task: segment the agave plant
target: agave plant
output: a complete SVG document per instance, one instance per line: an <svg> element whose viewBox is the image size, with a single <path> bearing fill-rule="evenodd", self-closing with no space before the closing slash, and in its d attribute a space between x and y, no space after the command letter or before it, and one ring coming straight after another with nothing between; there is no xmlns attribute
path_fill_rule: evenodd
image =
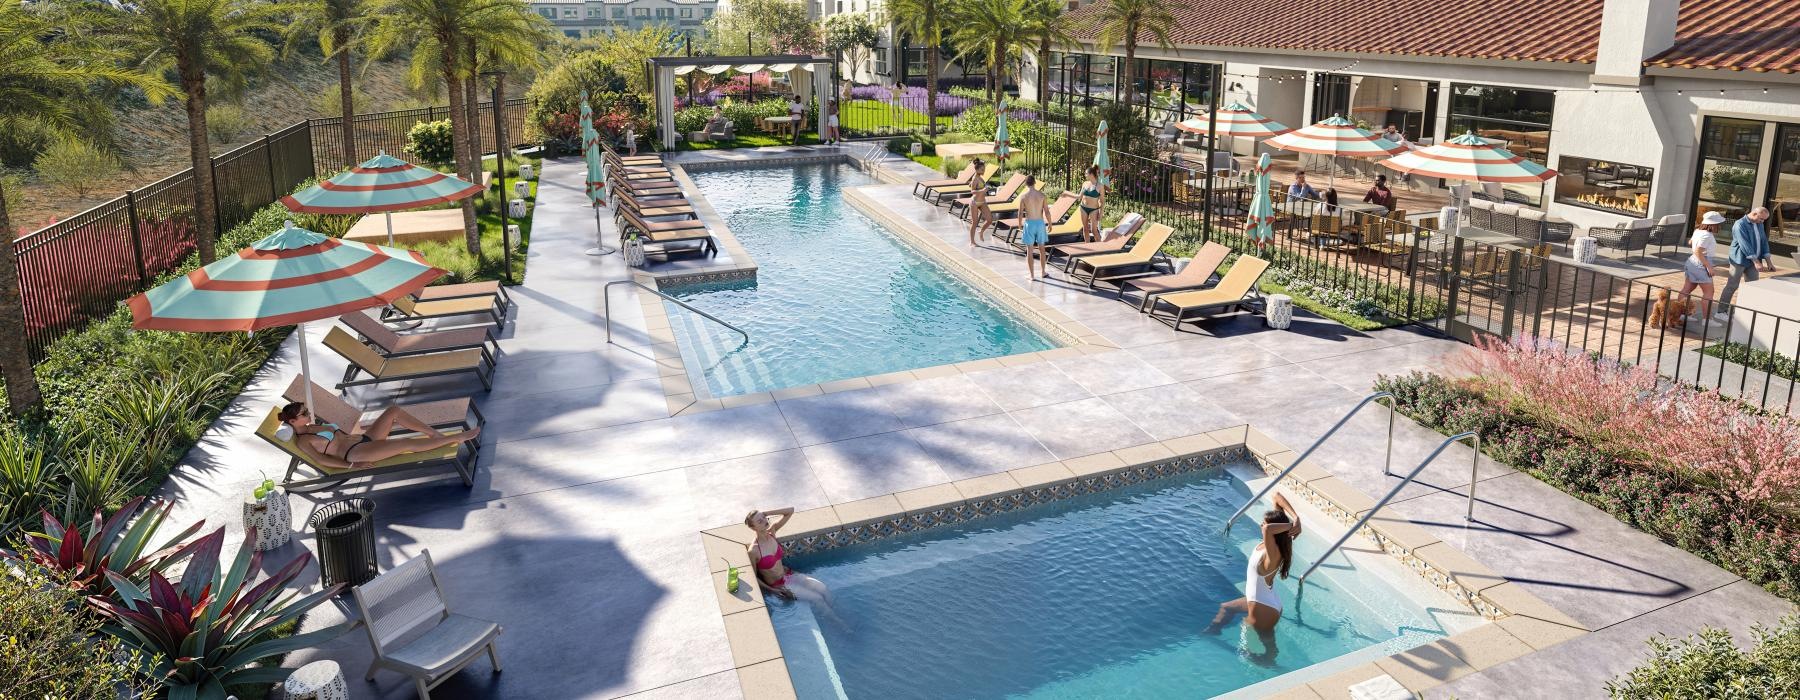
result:
<svg viewBox="0 0 1800 700"><path fill-rule="evenodd" d="M251 585L251 575L259 570L261 554L254 550L255 533L252 527L228 568L219 568L224 528L198 539L179 581L173 583L159 571L152 571L143 587L119 574L106 572L118 600L93 595L86 600L109 621L103 629L151 658L146 671L166 685L170 699L224 700L232 686L274 683L284 680L293 669L257 665L261 660L328 641L349 628L347 624L278 639L275 630L340 592L341 584L302 597L299 591L283 593L310 561L310 553L302 555L259 583Z"/></svg>
<svg viewBox="0 0 1800 700"><path fill-rule="evenodd" d="M204 521L197 522L166 540L162 548L146 553L153 537L171 512L173 504L155 500L134 522L133 517L147 501L143 496L131 500L110 517L104 518L101 511L96 510L87 528L67 527L48 512L42 512L44 531L25 535L26 551L11 556L59 573L85 595L106 597L114 594L113 578L143 582L151 574L167 570L193 553L200 545L199 541L185 545L179 544L202 528Z"/></svg>

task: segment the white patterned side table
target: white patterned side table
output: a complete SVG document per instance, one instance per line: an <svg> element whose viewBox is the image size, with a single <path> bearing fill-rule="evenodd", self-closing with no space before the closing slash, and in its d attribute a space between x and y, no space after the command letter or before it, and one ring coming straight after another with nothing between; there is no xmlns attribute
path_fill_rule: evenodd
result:
<svg viewBox="0 0 1800 700"><path fill-rule="evenodd" d="M349 700L350 697L345 680L337 663L328 659L310 663L296 670L284 681L283 688L285 696L290 700Z"/></svg>
<svg viewBox="0 0 1800 700"><path fill-rule="evenodd" d="M1265 297L1265 317L1267 326L1273 329L1284 330L1291 326L1293 315L1293 303L1290 295L1280 294L1272 294Z"/></svg>
<svg viewBox="0 0 1800 700"><path fill-rule="evenodd" d="M1587 236L1573 238L1573 247L1574 257L1578 263L1591 264L1597 260L1597 238Z"/></svg>
<svg viewBox="0 0 1800 700"><path fill-rule="evenodd" d="M258 500L252 496L245 499L243 505L243 522L246 530L253 528L257 531L254 551L264 551L285 545L292 539L291 513L286 492L278 488L268 494L266 498Z"/></svg>

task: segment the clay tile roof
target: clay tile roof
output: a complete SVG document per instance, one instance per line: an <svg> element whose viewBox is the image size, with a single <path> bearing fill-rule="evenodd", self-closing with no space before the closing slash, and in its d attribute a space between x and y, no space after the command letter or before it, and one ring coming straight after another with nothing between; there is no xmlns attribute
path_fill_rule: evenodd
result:
<svg viewBox="0 0 1800 700"><path fill-rule="evenodd" d="M1335 53L1378 54L1575 63L1593 63L1599 38L1603 0L1486 0L1482 2L1442 0L1173 0L1177 25L1170 37L1176 45ZM1092 39L1098 28L1080 19L1095 15L1100 1L1073 12L1077 38ZM1139 45L1155 45L1146 34ZM1754 0L1733 0L1747 4Z"/></svg>
<svg viewBox="0 0 1800 700"><path fill-rule="evenodd" d="M1655 67L1791 73L1800 72L1800 0L1684 0L1679 10L1676 41L1670 49L1650 59L1646 64Z"/></svg>

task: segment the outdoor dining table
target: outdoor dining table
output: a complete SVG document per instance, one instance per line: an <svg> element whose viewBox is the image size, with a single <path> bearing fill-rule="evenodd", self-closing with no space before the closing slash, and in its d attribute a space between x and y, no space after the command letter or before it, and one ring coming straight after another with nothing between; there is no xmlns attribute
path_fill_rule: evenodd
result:
<svg viewBox="0 0 1800 700"><path fill-rule="evenodd" d="M784 132L790 129L792 124L796 122L798 118L791 116L776 116L774 117L764 117L761 120L765 129L775 132Z"/></svg>

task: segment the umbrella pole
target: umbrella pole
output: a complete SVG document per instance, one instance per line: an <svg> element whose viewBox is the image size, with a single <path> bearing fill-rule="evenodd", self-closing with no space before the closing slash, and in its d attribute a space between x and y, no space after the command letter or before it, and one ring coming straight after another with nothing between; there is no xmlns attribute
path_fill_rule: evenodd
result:
<svg viewBox="0 0 1800 700"><path fill-rule="evenodd" d="M306 323L302 322L297 325L297 331L300 360L305 400L308 412L312 413L314 404L307 349L306 330Z"/></svg>
<svg viewBox="0 0 1800 700"><path fill-rule="evenodd" d="M395 246L394 234L391 217L391 212L384 212L384 216L386 225L388 245L391 248Z"/></svg>
<svg viewBox="0 0 1800 700"><path fill-rule="evenodd" d="M585 254L591 256L602 256L617 252L617 249L607 246L603 243L601 238L603 230L601 213L599 205L594 207L596 233L595 237L596 247L585 250Z"/></svg>

